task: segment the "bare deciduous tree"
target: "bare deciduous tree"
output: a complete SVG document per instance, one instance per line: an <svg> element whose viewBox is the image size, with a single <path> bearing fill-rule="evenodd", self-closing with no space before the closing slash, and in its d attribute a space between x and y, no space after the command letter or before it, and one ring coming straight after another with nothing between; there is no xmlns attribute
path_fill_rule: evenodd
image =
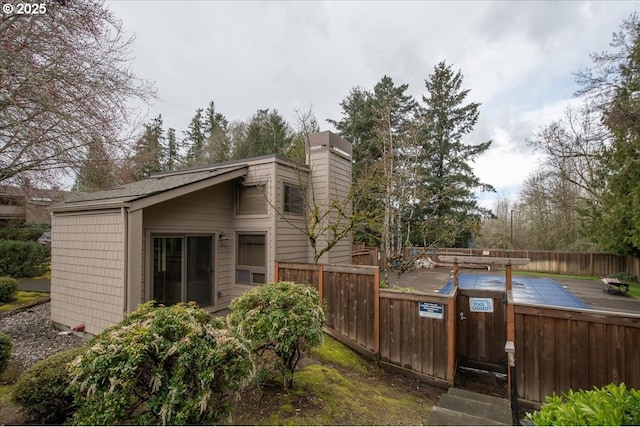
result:
<svg viewBox="0 0 640 427"><path fill-rule="evenodd" d="M122 134L123 130L130 129L135 113L128 102L133 99L148 101L155 95L151 84L136 77L129 68L129 48L132 38L127 38L121 23L104 5L102 1L77 0L73 1L46 3L46 13L35 15L0 15L0 182L10 182L25 178L37 182L57 182L63 173L78 167L85 158L93 136L98 133L106 143L122 149L127 139Z"/></svg>

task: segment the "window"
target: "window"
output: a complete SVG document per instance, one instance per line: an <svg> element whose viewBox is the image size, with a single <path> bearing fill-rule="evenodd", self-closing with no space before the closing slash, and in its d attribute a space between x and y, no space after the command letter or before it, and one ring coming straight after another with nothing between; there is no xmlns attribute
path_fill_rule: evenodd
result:
<svg viewBox="0 0 640 427"><path fill-rule="evenodd" d="M237 214L241 215L254 214L267 214L267 206L264 189L256 185L248 186L239 185L237 188Z"/></svg>
<svg viewBox="0 0 640 427"><path fill-rule="evenodd" d="M213 236L209 235L201 236L177 235L175 236L153 236L153 298L159 303L170 305L183 301L194 301L203 307L214 305L213 292L213 265L214 253Z"/></svg>
<svg viewBox="0 0 640 427"><path fill-rule="evenodd" d="M284 184L284 213L303 214L304 210L302 194L300 187L289 184Z"/></svg>
<svg viewBox="0 0 640 427"><path fill-rule="evenodd" d="M236 278L236 283L249 285L266 283L266 234L237 234L237 241Z"/></svg>

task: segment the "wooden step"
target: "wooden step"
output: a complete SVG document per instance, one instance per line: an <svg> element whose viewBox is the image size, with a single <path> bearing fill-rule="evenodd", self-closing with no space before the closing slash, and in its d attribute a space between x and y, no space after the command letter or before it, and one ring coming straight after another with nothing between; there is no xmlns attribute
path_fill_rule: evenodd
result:
<svg viewBox="0 0 640 427"><path fill-rule="evenodd" d="M445 408L438 406L436 406L431 409L427 425L434 426L453 426L457 425L462 426L480 426L499 425L503 425L496 421L468 414Z"/></svg>
<svg viewBox="0 0 640 427"><path fill-rule="evenodd" d="M451 394L442 394L438 406L441 407L487 419L492 420L499 424L508 425L512 424L512 416L510 406L505 406L503 402L497 405L476 400L458 396Z"/></svg>
<svg viewBox="0 0 640 427"><path fill-rule="evenodd" d="M463 389L459 388L455 388L451 387L448 391L448 394L454 395L465 398L482 402L499 406L503 405L510 409L510 403L508 399L501 398L499 397L486 395Z"/></svg>

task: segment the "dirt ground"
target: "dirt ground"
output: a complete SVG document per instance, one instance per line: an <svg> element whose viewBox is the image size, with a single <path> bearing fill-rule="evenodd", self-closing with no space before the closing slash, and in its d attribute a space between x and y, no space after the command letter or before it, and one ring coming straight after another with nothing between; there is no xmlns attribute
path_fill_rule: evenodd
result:
<svg viewBox="0 0 640 427"><path fill-rule="evenodd" d="M625 294L607 293L603 291L603 284L599 281L584 279L563 278L551 274L549 278L553 279L596 310L633 313L640 314L640 300ZM394 272L389 274L388 282L393 285L412 288L422 292L433 293L447 283L451 275L451 268L443 267L438 267L432 270L424 269L417 269L409 271L398 278ZM459 273L484 274L504 274L504 270L496 271L489 271L481 269L461 269ZM519 276L516 271L514 277Z"/></svg>

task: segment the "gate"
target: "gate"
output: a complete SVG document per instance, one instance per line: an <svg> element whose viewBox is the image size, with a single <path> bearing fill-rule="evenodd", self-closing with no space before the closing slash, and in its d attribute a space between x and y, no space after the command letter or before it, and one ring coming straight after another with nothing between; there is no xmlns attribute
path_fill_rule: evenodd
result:
<svg viewBox="0 0 640 427"><path fill-rule="evenodd" d="M460 366L476 368L506 373L507 363L505 351L506 331L506 308L505 304L506 294L501 290L463 289L459 289L457 306L458 318L458 331L457 344Z"/></svg>

